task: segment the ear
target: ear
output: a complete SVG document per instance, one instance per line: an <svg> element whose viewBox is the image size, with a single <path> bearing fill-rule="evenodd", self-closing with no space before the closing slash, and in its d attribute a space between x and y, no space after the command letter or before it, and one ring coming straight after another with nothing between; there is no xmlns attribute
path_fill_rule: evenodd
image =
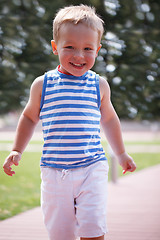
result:
<svg viewBox="0 0 160 240"><path fill-rule="evenodd" d="M51 40L51 44L53 53L56 55L58 55L57 48L57 44L56 46L55 40Z"/></svg>
<svg viewBox="0 0 160 240"><path fill-rule="evenodd" d="M97 49L96 53L96 57L97 57L98 53L102 46L101 43Z"/></svg>

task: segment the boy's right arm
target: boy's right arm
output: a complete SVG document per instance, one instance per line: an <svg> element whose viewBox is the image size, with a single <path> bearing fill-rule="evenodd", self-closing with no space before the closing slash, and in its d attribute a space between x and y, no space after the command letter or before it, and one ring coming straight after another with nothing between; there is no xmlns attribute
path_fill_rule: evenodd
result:
<svg viewBox="0 0 160 240"><path fill-rule="evenodd" d="M39 76L33 83L31 87L29 100L25 108L20 117L16 131L16 134L12 150L10 154L6 159L3 166L4 170L4 171L7 175L11 176L16 173L12 170L11 166L13 165L13 164L17 166L21 158L21 155L26 147L28 143L31 138L35 128L39 120L40 107L41 97L43 85L44 76Z"/></svg>

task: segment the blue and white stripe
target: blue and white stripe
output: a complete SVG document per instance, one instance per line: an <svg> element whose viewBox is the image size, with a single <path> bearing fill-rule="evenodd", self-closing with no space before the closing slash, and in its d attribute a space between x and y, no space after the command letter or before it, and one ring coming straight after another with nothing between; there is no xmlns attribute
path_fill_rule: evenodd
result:
<svg viewBox="0 0 160 240"><path fill-rule="evenodd" d="M57 168L69 169L87 166L101 160L106 160L105 154L101 145L99 133L100 133L100 101L99 78L93 71L88 71L82 77L77 77L60 73L57 69L47 72L45 75L42 94L41 104L40 119L42 120L42 124L44 140L43 152L41 160L41 166L47 166Z"/></svg>

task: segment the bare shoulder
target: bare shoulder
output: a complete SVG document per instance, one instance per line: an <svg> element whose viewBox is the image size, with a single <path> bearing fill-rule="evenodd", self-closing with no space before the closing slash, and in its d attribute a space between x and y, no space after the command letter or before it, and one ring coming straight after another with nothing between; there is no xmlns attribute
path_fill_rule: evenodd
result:
<svg viewBox="0 0 160 240"><path fill-rule="evenodd" d="M30 89L30 95L28 103L29 106L33 106L33 107L37 105L37 108L40 104L40 103L42 92L44 77L44 75L37 77L33 82Z"/></svg>
<svg viewBox="0 0 160 240"><path fill-rule="evenodd" d="M35 91L42 92L44 77L44 75L37 77L33 82L31 86L31 90Z"/></svg>
<svg viewBox="0 0 160 240"><path fill-rule="evenodd" d="M38 122L39 118L40 109L40 105L42 92L44 77L44 75L41 76L36 78L33 82L31 86L30 92L30 96L27 104L23 112L23 115L28 118L32 120L34 122Z"/></svg>
<svg viewBox="0 0 160 240"><path fill-rule="evenodd" d="M29 103L36 105L38 106L36 107L40 106L40 104L42 92L43 87L44 75L37 77L33 82L31 86L30 93Z"/></svg>
<svg viewBox="0 0 160 240"><path fill-rule="evenodd" d="M102 99L108 97L106 98L110 98L110 89L109 85L107 81L108 80L102 77L100 77L99 80L99 84L100 90L101 100L102 102Z"/></svg>

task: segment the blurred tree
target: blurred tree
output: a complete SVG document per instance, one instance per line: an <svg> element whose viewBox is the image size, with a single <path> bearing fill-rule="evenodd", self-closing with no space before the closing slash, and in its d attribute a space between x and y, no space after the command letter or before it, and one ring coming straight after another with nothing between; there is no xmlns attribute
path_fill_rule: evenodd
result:
<svg viewBox="0 0 160 240"><path fill-rule="evenodd" d="M132 0L128 3L124 0L107 0L105 3L105 8L108 16L105 20L107 30L103 40L103 47L97 61L96 70L107 77L112 90L112 101L121 118L142 119L147 119L152 120L159 119L160 107L160 30L159 26L160 20L160 3L155 0Z"/></svg>
<svg viewBox="0 0 160 240"><path fill-rule="evenodd" d="M47 70L53 68L57 65L57 60L52 53L50 45L50 41L52 38L52 20L58 8L64 5L64 0L53 1L33 0L17 0L5 1L1 0L0 9L0 70L1 74L0 79L0 114L23 107L25 105L28 98L30 84L36 77L42 74Z"/></svg>
<svg viewBox="0 0 160 240"><path fill-rule="evenodd" d="M155 0L132 0L128 3L124 0L74 0L61 0L57 1L29 0L12 0L8 2L1 0L0 11L0 70L1 74L0 81L0 114L17 108L24 105L28 96L29 86L35 77L56 66L58 59L52 54L50 44L50 39L52 39L52 20L58 8L70 4L74 5L82 3L95 6L97 11L102 17L105 23L106 32L102 41L103 46L97 59L94 69L107 78L112 90L112 101L121 118L142 119L158 119L160 110L160 93L159 95L160 83L159 77L160 73L160 41L159 18L160 4Z"/></svg>

